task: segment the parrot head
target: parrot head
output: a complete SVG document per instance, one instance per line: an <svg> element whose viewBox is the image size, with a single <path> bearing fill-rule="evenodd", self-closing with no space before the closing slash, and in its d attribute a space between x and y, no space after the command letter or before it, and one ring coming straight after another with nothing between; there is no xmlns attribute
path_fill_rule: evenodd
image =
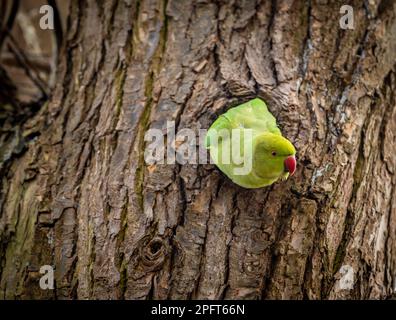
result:
<svg viewBox="0 0 396 320"><path fill-rule="evenodd" d="M296 150L290 141L280 135L269 133L263 133L256 138L256 145L254 153L253 169L258 176L268 179L277 179L280 177L286 180L289 175L294 175L296 168L296 160L295 156Z"/></svg>

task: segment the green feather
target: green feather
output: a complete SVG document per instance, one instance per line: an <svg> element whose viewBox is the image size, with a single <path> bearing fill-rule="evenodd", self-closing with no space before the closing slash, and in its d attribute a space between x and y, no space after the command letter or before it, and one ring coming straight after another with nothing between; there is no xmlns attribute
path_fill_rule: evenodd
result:
<svg viewBox="0 0 396 320"><path fill-rule="evenodd" d="M288 139L283 137L280 130L277 126L275 117L269 111L264 101L257 98L236 107L232 108L222 115L212 124L207 133L205 141L205 145L210 151L211 157L220 170L238 185L248 188L257 188L270 185L281 178L287 179L289 175L284 168L284 160L291 155L295 155L295 149ZM239 154L243 160L242 162L234 161L235 159L231 156L234 149L240 150ZM236 171L251 167L248 172L241 174ZM244 137L248 137L248 129L251 129L251 139L244 140ZM230 154L229 158L223 156ZM252 152L248 153L249 147ZM240 137L238 140L238 133Z"/></svg>

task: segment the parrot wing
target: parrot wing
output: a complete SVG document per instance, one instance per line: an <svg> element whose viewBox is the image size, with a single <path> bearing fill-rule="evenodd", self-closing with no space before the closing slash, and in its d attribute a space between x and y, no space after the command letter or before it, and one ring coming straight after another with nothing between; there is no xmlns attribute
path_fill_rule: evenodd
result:
<svg viewBox="0 0 396 320"><path fill-rule="evenodd" d="M244 129L251 128L254 136L266 132L270 132L281 136L281 131L277 126L275 117L270 113L264 101L258 98L257 98L238 106L230 109L226 113L220 116L212 125L208 131L205 141L206 148L210 148L211 144L211 140L215 137L216 131L227 130L231 132L232 129Z"/></svg>
<svg viewBox="0 0 396 320"><path fill-rule="evenodd" d="M253 130L253 134L260 134L264 132L270 132L274 134L281 135L281 131L277 126L275 117L270 113L264 101L258 98L252 100L234 108L230 109L225 115L235 127L244 128L250 128Z"/></svg>

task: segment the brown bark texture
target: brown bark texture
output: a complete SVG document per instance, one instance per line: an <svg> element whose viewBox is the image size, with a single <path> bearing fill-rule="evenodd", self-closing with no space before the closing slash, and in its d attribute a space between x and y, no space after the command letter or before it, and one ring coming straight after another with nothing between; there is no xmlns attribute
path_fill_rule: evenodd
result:
<svg viewBox="0 0 396 320"><path fill-rule="evenodd" d="M0 299L383 299L392 297L396 283L396 2L391 0L347 1L354 8L354 30L342 30L339 25L341 1L298 0L244 1L139 0L79 1L71 0L53 88L47 101L27 117L1 130L0 259ZM207 129L216 117L231 107L258 96L265 100L284 134L297 147L297 173L286 181L252 191L235 185L213 165L169 164L147 166L144 160L144 134L151 128L164 129L167 121L175 121L177 128ZM41 290L39 268L51 264L55 269L55 290Z"/></svg>

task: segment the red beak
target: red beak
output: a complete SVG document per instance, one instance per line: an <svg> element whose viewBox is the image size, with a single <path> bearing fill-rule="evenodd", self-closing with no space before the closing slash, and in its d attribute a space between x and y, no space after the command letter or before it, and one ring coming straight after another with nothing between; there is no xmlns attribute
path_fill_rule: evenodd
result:
<svg viewBox="0 0 396 320"><path fill-rule="evenodd" d="M294 174L296 169L296 160L295 156L290 156L286 158L284 162L285 168L286 171L290 173L290 176Z"/></svg>

